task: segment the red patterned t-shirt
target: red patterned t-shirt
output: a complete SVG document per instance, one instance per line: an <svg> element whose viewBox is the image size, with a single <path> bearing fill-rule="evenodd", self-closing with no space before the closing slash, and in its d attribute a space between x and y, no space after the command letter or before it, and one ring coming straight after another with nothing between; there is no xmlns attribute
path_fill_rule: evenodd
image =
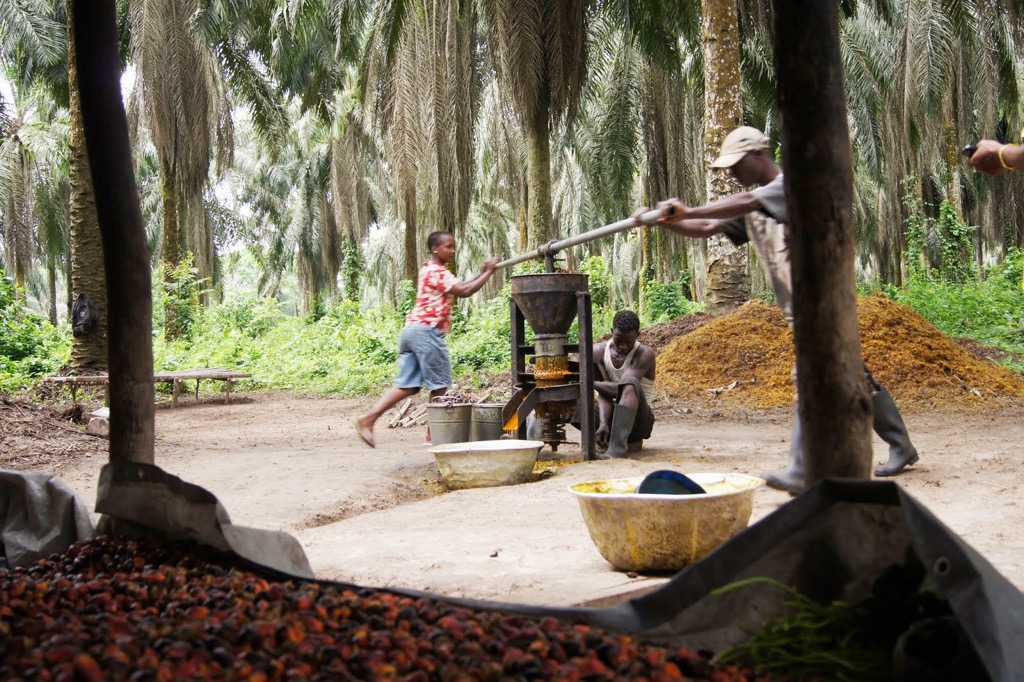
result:
<svg viewBox="0 0 1024 682"><path fill-rule="evenodd" d="M432 260L423 264L418 274L417 298L413 309L407 317L407 323L417 323L424 324L437 328L442 334L451 331L450 316L455 297L448 292L461 281L443 265Z"/></svg>

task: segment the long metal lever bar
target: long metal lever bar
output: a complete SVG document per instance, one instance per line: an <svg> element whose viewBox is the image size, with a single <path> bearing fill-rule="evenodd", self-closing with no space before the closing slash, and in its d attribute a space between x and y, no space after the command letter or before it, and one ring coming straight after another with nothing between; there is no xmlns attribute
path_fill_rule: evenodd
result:
<svg viewBox="0 0 1024 682"><path fill-rule="evenodd" d="M635 218L632 217L558 241L553 241L543 244L535 250L499 262L495 267L500 269L531 260L552 255L567 248L631 229L639 226ZM663 210L653 210L640 216L640 220L644 222L653 221L663 215Z"/></svg>

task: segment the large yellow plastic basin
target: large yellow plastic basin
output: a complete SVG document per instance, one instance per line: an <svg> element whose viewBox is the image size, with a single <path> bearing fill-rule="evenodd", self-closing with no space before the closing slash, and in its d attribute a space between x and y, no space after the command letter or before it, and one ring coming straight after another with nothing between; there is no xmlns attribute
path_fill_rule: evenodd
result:
<svg viewBox="0 0 1024 682"><path fill-rule="evenodd" d="M627 571L676 571L702 558L748 525L752 510L754 493L765 482L761 478L741 474L695 473L687 475L705 489L708 493L696 495L638 494L634 492L644 477L601 480L570 485L569 489L576 497L591 538L602 556L617 569Z"/></svg>

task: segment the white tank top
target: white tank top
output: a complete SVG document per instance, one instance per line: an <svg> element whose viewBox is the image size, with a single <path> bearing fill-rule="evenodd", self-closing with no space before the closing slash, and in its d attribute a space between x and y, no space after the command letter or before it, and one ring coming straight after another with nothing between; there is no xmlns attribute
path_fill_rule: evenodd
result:
<svg viewBox="0 0 1024 682"><path fill-rule="evenodd" d="M620 381L626 370L631 366L632 360L639 345L639 342L635 342L633 347L626 355L621 368L614 367L611 358L612 343L606 341L603 362L606 374L610 380L616 382ZM645 394L652 397L655 387L655 380L645 376L641 378L640 382Z"/></svg>

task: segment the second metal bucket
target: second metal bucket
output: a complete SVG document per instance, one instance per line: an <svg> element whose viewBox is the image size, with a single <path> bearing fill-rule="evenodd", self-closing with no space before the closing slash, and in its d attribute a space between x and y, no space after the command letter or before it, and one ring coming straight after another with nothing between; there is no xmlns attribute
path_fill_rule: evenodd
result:
<svg viewBox="0 0 1024 682"><path fill-rule="evenodd" d="M504 435L502 415L503 404L491 404L481 403L472 406L472 411L469 441L475 442L479 441L498 440Z"/></svg>
<svg viewBox="0 0 1024 682"><path fill-rule="evenodd" d="M428 422L430 427L431 441L434 445L453 443L461 443L470 441L470 430L473 405L468 403L445 403L432 403L427 405Z"/></svg>

